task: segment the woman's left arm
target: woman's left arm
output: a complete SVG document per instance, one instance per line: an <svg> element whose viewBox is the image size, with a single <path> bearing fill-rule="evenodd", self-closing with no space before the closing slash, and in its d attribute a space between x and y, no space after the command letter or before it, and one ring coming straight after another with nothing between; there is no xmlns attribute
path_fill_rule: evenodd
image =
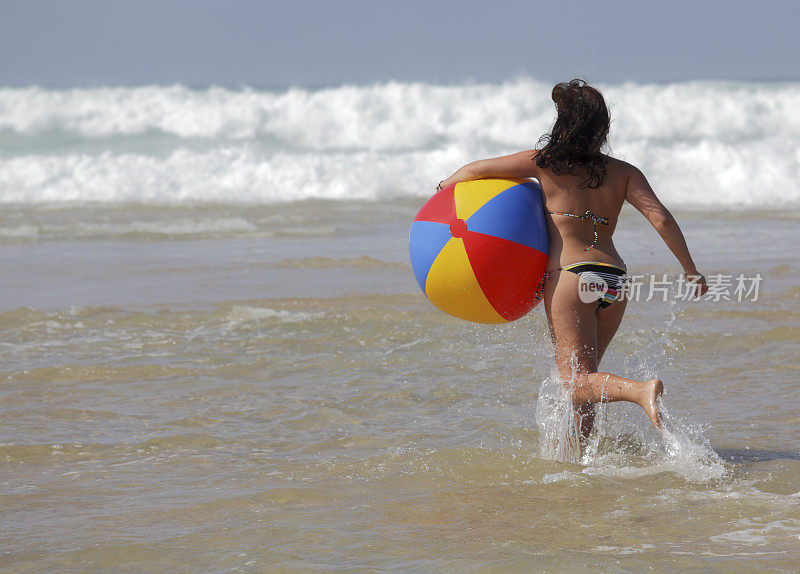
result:
<svg viewBox="0 0 800 574"><path fill-rule="evenodd" d="M468 164L462 167L446 179L441 181L437 190L459 182L495 177L500 178L525 178L538 177L539 169L535 164L534 159L538 150L529 150L501 157L479 160Z"/></svg>

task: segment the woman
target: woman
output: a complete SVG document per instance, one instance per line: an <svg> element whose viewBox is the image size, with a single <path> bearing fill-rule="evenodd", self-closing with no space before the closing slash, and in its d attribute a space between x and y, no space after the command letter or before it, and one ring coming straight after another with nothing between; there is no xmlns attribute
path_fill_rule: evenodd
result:
<svg viewBox="0 0 800 574"><path fill-rule="evenodd" d="M678 224L656 196L642 173L636 167L602 153L611 123L602 93L578 79L556 85L551 93L558 115L551 132L542 138L545 144L541 149L525 151L502 157L477 161L464 166L439 184L438 189L463 181L486 178L536 178L542 186L549 236L549 254L543 297L561 380L570 387L577 425L582 439L588 438L594 419L594 404L601 402L628 401L641 405L656 428L661 429L656 399L663 391L662 380L638 381L599 371L598 366L623 317L627 302L621 295L627 270L611 239L623 204L626 200L642 213L658 232L682 266L687 279L696 284L696 296L704 294L707 288L703 275L698 273ZM601 288L591 300L587 295L598 283Z"/></svg>

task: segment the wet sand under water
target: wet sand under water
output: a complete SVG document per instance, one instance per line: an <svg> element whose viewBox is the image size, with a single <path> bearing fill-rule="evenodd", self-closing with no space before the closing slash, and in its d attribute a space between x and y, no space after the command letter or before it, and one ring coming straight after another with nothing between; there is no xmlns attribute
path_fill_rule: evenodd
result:
<svg viewBox="0 0 800 574"><path fill-rule="evenodd" d="M615 404L603 409L587 457L579 463L547 459L545 452L559 436L558 389L551 377L552 360L541 309L512 325L493 327L469 325L435 311L416 288L406 257L407 228L419 201L372 203L300 202L284 206L10 208L0 215L3 272L0 281L0 505L0 568L7 571L97 570L302 571L311 569L461 571L694 569L794 571L800 561L800 454L797 443L800 342L800 266L790 246L800 244L799 212L676 214L704 273L764 274L758 302L633 302L603 368L636 378L659 376L666 382L666 435L659 438L638 408ZM617 243L631 271L675 273L677 266L639 215L624 212Z"/></svg>

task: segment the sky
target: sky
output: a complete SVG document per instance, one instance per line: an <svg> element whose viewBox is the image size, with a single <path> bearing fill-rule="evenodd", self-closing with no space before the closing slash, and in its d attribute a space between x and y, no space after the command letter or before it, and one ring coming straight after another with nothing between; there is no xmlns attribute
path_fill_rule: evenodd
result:
<svg viewBox="0 0 800 574"><path fill-rule="evenodd" d="M743 80L800 80L800 35L796 30L800 17L800 0L659 0L524 1L350 0L134 0L0 0L0 85L61 87L153 84L287 86L319 86L400 81L446 83L506 81L521 76L556 82L579 75L593 82L663 82L702 79Z"/></svg>

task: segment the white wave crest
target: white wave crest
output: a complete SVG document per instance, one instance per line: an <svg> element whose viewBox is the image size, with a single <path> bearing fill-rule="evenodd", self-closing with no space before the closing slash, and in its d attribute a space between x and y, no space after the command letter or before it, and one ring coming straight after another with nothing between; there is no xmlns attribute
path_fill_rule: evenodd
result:
<svg viewBox="0 0 800 574"><path fill-rule="evenodd" d="M367 149L389 151L426 148L438 145L441 141L473 139L494 141L517 147L530 146L540 136L539 132L553 117L546 85L527 80L505 84L451 87L396 83L368 86L349 86L320 90L292 89L281 91L234 90L215 88L199 91L181 86L56 90L38 88L0 89L0 129L28 135L57 130L75 133L86 138L134 135L159 132L182 138L209 138L235 140L272 137L281 146L314 150Z"/></svg>
<svg viewBox="0 0 800 574"><path fill-rule="evenodd" d="M387 155L365 152L349 154L263 154L246 145L201 152L179 149L164 158L135 154L112 155L108 153L98 156L73 154L50 156L33 155L0 160L0 203L101 202L163 203L200 202L225 203L278 203L314 198L342 200L373 200L392 197L417 196L432 192L430 182L450 164L455 150ZM412 166L422 166L413 174Z"/></svg>
<svg viewBox="0 0 800 574"><path fill-rule="evenodd" d="M429 195L434 184L465 162L533 147L555 118L548 85L525 78L500 84L441 86L412 83L395 83L314 90L190 89L182 86L56 90L38 88L0 89L0 145L0 175L0 203L35 203L73 201L185 202L276 202L308 199L365 200ZM683 206L766 207L800 205L800 83L768 84L694 82L677 84L601 86L612 109L611 153L641 167L667 204Z"/></svg>

